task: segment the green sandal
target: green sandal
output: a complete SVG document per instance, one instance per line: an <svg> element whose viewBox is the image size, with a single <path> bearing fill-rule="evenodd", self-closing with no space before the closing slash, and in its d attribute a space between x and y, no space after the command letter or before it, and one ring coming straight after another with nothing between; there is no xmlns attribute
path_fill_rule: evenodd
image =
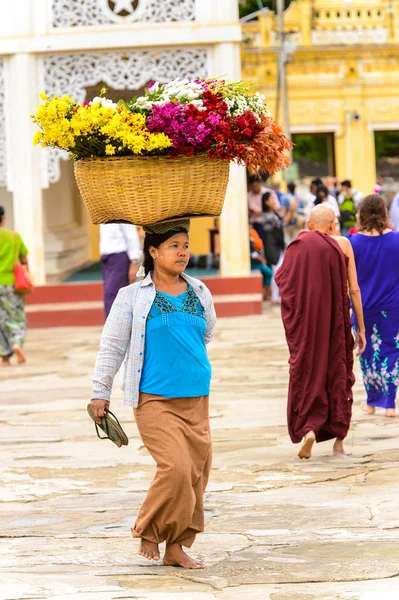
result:
<svg viewBox="0 0 399 600"><path fill-rule="evenodd" d="M118 420L114 414L106 408L105 411L105 415L102 417L101 424L98 424L95 420L92 410L91 404L87 404L87 411L89 415L95 424L97 435L100 439L109 439L119 447L128 445L129 441ZM107 436L101 436L99 432L99 427Z"/></svg>

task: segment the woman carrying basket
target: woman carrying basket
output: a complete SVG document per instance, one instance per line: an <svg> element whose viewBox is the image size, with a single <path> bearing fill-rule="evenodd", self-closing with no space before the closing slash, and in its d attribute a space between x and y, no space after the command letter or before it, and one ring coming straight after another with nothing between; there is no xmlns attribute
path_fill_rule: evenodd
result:
<svg viewBox="0 0 399 600"><path fill-rule="evenodd" d="M189 221L155 225L147 228L144 244L144 268L146 276L144 280L121 289L114 303L104 329L93 379L94 385L91 406L95 418L99 423L109 403L113 378L123 362L125 404L133 406L135 419L141 438L157 464L156 473L132 531L133 537L141 538L139 554L151 560L160 559L159 544L166 541L166 550L163 560L164 565L179 566L191 569L204 568L203 564L190 557L183 551L183 547L191 548L197 533L204 531L204 516L203 497L210 473L212 455L209 420L208 400L211 378L211 368L204 345L211 341L215 331L216 317L211 294L203 283L184 274L189 258Z"/></svg>

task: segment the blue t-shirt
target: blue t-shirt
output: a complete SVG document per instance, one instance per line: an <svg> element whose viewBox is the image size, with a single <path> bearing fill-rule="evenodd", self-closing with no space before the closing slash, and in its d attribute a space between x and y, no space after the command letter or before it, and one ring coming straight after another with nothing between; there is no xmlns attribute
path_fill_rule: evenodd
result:
<svg viewBox="0 0 399 600"><path fill-rule="evenodd" d="M204 310L191 285L186 292L176 297L158 291L146 322L146 338L143 369L140 384L140 392L161 396L166 398L197 397L209 394L212 372L206 349L204 337L206 329Z"/></svg>

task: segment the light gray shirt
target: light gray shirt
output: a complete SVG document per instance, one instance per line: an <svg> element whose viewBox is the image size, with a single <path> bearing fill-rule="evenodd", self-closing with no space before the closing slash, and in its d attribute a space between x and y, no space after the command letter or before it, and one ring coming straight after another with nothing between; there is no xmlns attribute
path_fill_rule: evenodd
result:
<svg viewBox="0 0 399 600"><path fill-rule="evenodd" d="M100 399L110 401L112 387L114 378L123 363L121 374L121 386L124 393L124 405L138 407L140 383L143 366L147 317L155 298L156 290L150 272L144 280L120 289L111 310L103 330L93 376L93 386L92 399ZM216 325L216 315L212 295L208 289L202 282L183 273L182 277L193 289L204 309L206 322L205 343L209 343L213 337Z"/></svg>

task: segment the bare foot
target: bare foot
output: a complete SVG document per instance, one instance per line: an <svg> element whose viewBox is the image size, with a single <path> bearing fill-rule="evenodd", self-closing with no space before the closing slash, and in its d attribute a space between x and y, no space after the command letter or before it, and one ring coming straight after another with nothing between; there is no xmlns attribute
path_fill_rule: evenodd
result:
<svg viewBox="0 0 399 600"><path fill-rule="evenodd" d="M1 363L0 364L3 366L10 366L11 362L10 364L10 358L8 357L2 357Z"/></svg>
<svg viewBox="0 0 399 600"><path fill-rule="evenodd" d="M361 406L361 409L363 413L371 415L375 414L376 409L375 408L374 406L371 406L365 403L364 402Z"/></svg>
<svg viewBox="0 0 399 600"><path fill-rule="evenodd" d="M197 561L186 554L183 550L181 545L177 543L167 545L165 554L163 560L164 565L169 566L178 566L189 569L201 569L206 568L204 564Z"/></svg>
<svg viewBox="0 0 399 600"><path fill-rule="evenodd" d="M158 544L154 543L142 538L139 549L138 554L149 560L154 560L156 561L160 559L160 556Z"/></svg>
<svg viewBox="0 0 399 600"><path fill-rule="evenodd" d="M396 416L395 413L395 409L390 408L392 409L387 409L385 415L386 413L386 417L390 417L391 418Z"/></svg>
<svg viewBox="0 0 399 600"><path fill-rule="evenodd" d="M26 362L26 358L22 348L20 345L14 345L13 347L13 351L16 357L18 365L23 363Z"/></svg>
<svg viewBox="0 0 399 600"><path fill-rule="evenodd" d="M312 430L305 435L303 443L298 455L300 459L310 459L311 457L312 449L313 445L316 441L315 434Z"/></svg>
<svg viewBox="0 0 399 600"><path fill-rule="evenodd" d="M351 456L351 453L345 450L343 444L343 440L336 438L333 449L333 456Z"/></svg>

